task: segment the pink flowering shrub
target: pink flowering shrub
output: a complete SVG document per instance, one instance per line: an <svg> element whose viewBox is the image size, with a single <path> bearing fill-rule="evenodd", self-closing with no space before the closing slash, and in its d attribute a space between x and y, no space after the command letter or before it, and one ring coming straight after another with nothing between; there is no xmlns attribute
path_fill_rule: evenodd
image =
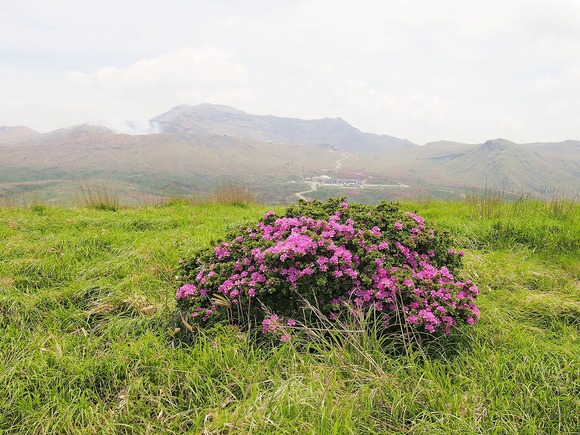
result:
<svg viewBox="0 0 580 435"><path fill-rule="evenodd" d="M283 341L290 340L288 333L298 320L307 322L303 310L306 300L330 319L339 321L354 308L373 310L386 331L399 329L403 321L408 330L432 333L449 333L452 327L463 323L472 324L479 319L479 311L474 302L478 288L469 281L461 282L452 275L461 265L462 251L457 252L451 247L452 241L447 233L435 230L420 217L410 212L402 212L399 205L383 202L375 206L349 204L336 198L326 201L301 202L296 206L289 207L282 216L269 211L259 222L237 230L211 248L199 251L193 259L180 264L182 284L176 292L178 307L182 314L202 326L225 322L243 327L258 326L265 334L278 333Z"/></svg>

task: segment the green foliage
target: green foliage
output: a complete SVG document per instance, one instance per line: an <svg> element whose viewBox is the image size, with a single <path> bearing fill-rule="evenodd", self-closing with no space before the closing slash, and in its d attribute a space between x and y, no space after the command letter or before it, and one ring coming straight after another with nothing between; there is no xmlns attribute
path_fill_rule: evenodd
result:
<svg viewBox="0 0 580 435"><path fill-rule="evenodd" d="M45 205L41 204L35 204L31 209L31 211L41 216L46 214L47 208Z"/></svg>

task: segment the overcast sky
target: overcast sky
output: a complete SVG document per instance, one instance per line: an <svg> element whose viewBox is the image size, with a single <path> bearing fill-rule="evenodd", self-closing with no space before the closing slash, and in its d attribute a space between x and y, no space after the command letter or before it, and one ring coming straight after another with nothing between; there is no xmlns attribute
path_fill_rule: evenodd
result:
<svg viewBox="0 0 580 435"><path fill-rule="evenodd" d="M580 0L344 0L158 0L0 0L0 125L25 125L43 132L80 123L102 124L123 132L145 130L151 118L179 104L217 103L229 105L249 113L304 118L340 117L361 130L404 138L419 144L442 139L473 143L500 137L520 142L580 139Z"/></svg>

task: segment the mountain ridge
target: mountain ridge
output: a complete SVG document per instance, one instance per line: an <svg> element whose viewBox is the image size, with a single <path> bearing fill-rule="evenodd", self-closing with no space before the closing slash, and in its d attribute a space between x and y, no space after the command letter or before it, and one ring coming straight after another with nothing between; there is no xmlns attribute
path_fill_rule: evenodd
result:
<svg viewBox="0 0 580 435"><path fill-rule="evenodd" d="M42 134L37 131L25 126L0 126L0 143L9 143L14 141L27 139Z"/></svg>
<svg viewBox="0 0 580 435"><path fill-rule="evenodd" d="M569 140L560 142L519 144L498 137L475 145L444 140L419 146L395 137L392 144L384 139L392 137L364 133L340 118L326 118L315 120L303 120L265 115L250 115L233 107L205 104L196 106L181 105L153 118L154 133L133 135L117 133L105 127L83 124L43 133L24 127L0 127L0 184L36 180L53 180L59 177L68 180L96 178L138 180L144 186L152 179L160 183L175 181L204 190L218 177L233 176L252 181L260 190L266 185L305 181L321 175L339 178L357 178L424 188L435 187L458 193L466 188L487 186L517 191L545 192L547 188L577 195L580 191L580 141Z"/></svg>
<svg viewBox="0 0 580 435"><path fill-rule="evenodd" d="M268 142L284 143L292 145L303 144L333 147L337 149L356 150L360 152L382 152L417 146L409 141L386 135L379 135L363 132L349 124L341 118L326 118L310 120L269 115L252 115L229 106L204 103L196 106L181 105L173 108L149 121L155 132L175 133L212 134L233 136Z"/></svg>

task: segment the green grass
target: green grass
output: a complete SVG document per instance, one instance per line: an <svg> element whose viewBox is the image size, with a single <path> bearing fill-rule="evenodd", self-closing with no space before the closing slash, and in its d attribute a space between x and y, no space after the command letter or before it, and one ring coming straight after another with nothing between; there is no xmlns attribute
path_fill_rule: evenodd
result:
<svg viewBox="0 0 580 435"><path fill-rule="evenodd" d="M227 328L199 334L191 345L177 341L175 328L184 326L174 318L175 275L179 257L187 257L238 224L256 219L270 208L236 201L234 205L206 204L191 205L180 200L161 206L130 209L62 208L40 205L0 209L0 431L12 434L75 433L263 433L362 434L380 433L489 434L574 434L579 432L580 398L580 209L577 204L559 212L539 203L484 217L474 216L469 204L430 201L405 205L456 235L467 252L463 277L473 279L480 287L481 322L421 347L407 346L402 353L366 333L334 346L323 342L310 343L313 352L297 351L297 342L273 346L253 344L245 335Z"/></svg>

